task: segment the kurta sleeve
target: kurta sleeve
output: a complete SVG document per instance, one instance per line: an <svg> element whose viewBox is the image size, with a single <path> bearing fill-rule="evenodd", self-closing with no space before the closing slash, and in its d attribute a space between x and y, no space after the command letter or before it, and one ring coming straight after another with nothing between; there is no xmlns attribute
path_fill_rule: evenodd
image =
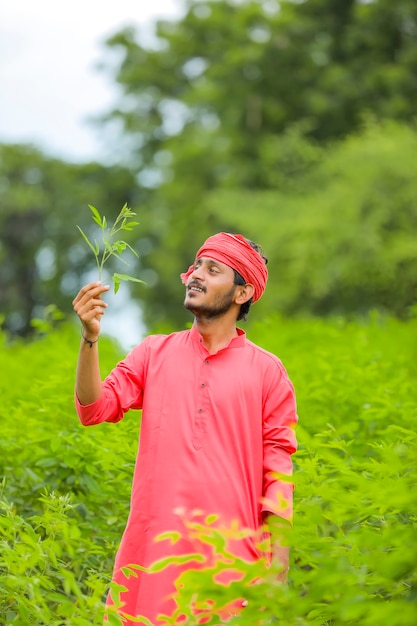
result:
<svg viewBox="0 0 417 626"><path fill-rule="evenodd" d="M297 449L295 427L298 420L297 416L295 395L293 386L286 373L282 365L277 367L268 382L264 403L263 430L263 497L262 508L263 512L270 512L291 521L292 517L293 483L291 479L292 473L292 460L291 456Z"/></svg>
<svg viewBox="0 0 417 626"><path fill-rule="evenodd" d="M136 347L121 361L117 365L105 379L102 384L102 395L97 401L88 405L81 405L75 393L75 402L77 413L82 424L86 426L98 424L104 422L119 422L129 409L142 409L143 395L149 356L148 342L146 338L140 345Z"/></svg>

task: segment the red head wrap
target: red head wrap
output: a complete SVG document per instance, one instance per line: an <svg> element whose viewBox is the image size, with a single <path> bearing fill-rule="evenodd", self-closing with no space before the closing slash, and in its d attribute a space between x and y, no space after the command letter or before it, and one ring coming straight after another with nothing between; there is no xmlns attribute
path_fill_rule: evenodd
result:
<svg viewBox="0 0 417 626"><path fill-rule="evenodd" d="M265 289L268 277L268 273L266 265L262 257L247 241L242 235L222 232L208 238L196 254L196 259L206 257L215 260L228 266L237 271L244 279L248 283L252 284L254 288L253 302L259 300ZM182 281L185 285L193 271L195 265L191 265L187 272L181 274Z"/></svg>

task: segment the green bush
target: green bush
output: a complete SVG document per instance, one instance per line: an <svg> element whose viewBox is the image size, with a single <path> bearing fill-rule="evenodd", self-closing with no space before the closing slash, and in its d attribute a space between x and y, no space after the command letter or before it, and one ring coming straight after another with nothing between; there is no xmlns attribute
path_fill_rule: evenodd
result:
<svg viewBox="0 0 417 626"><path fill-rule="evenodd" d="M216 602L207 613L207 624L223 623L215 612L234 597L246 597L250 603L235 623L261 626L276 621L290 626L361 625L414 626L416 601L417 485L417 321L402 322L376 315L363 321L305 319L291 320L276 316L252 325L248 336L282 358L296 387L300 420L298 431L299 450L295 456L295 524L288 538L291 544L290 584L285 588L274 582L274 570L258 585L246 584L261 573L258 565L239 565L246 578L228 587L212 589L212 570L185 573L182 581L188 583L178 602L189 617L188 624L197 624L193 611L209 596ZM73 404L73 387L79 332L66 325L29 344L4 342L0 353L2 406L1 410L0 469L4 481L0 501L0 622L1 626L100 625L116 549L128 514L130 487L141 415L133 411L119 424L85 429L78 423ZM103 376L121 355L119 348L104 337L100 341ZM199 529L202 541L210 541L220 556L224 552L223 541L207 520L207 527Z"/></svg>
<svg viewBox="0 0 417 626"><path fill-rule="evenodd" d="M126 519L130 493L130 484L138 437L138 420L133 417L123 422L120 429L112 429L112 437L106 425L101 429L84 429L75 414L73 395L76 358L79 342L79 331L65 326L29 344L17 341L9 345L3 335L0 356L2 376L0 381L2 434L0 442L0 472L3 478L1 498L0 623L23 625L102 624L103 601L110 576L115 553ZM103 339L100 348L104 373L120 356L120 351L111 341Z"/></svg>
<svg viewBox="0 0 417 626"><path fill-rule="evenodd" d="M240 189L215 191L207 197L205 209L227 230L242 232L262 245L269 259L270 276L268 289L258 307L264 315L276 310L286 315L303 314L333 315L366 314L374 308L406 319L417 299L417 254L415 241L417 228L417 163L415 156L417 138L416 129L391 123L377 124L367 121L362 131L329 148L320 150L294 131L282 137L271 138L263 158L276 184L276 189L253 191Z"/></svg>

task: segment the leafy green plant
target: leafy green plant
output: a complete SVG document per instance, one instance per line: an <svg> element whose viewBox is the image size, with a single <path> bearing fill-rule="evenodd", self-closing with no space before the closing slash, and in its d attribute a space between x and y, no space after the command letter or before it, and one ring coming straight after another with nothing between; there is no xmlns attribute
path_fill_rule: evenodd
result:
<svg viewBox="0 0 417 626"><path fill-rule="evenodd" d="M81 567L82 561L87 559L91 548L87 537L83 537L76 518L70 516L72 505L70 496L44 491L39 499L41 510L27 519L18 513L14 504L5 498L0 488L0 534L2 549L2 558L0 562L0 581L1 585L0 606L1 624L23 626L27 624L38 626L60 626L74 624L85 626L102 623L104 606L102 593L105 577L98 566Z"/></svg>
<svg viewBox="0 0 417 626"><path fill-rule="evenodd" d="M100 214L97 208L91 205L89 207L92 213L92 219L97 224L101 231L101 244L95 239L93 244L78 224L77 226L83 238L95 256L98 272L99 280L102 280L103 270L105 264L110 257L115 257L123 263L128 264L122 256L123 252L128 249L138 258L137 253L126 241L116 238L121 231L130 232L140 223L131 219L137 215L125 203L115 220L113 225L109 225L105 216ZM142 283L145 282L127 274L114 273L112 277L114 288L114 293L117 293L122 280Z"/></svg>
<svg viewBox="0 0 417 626"><path fill-rule="evenodd" d="M266 570L262 563L239 562L228 550L228 539L239 539L240 528L219 528L213 517L191 518L183 533L186 540L192 539L189 555L167 557L151 566L156 578L162 566L177 567L176 600L183 626L210 625L269 626L276 623L288 626L416 626L417 576L415 549L417 534L416 500L417 496L417 317L405 322L376 315L358 320L284 319L276 315L253 324L249 338L281 357L296 388L300 421L297 431L299 448L295 457L294 525L287 535L292 552L288 586L280 584L273 569ZM75 345L78 340L79 327L63 323L42 331L34 342L8 341L0 330L0 393L2 397L0 451L0 521L0 626L103 626L103 614L107 611L109 626L123 625L123 588L110 581L116 553L126 521L140 427L140 411L130 411L120 423L83 429L75 413L73 391ZM101 346L101 365L103 377L123 354L118 344L103 336ZM249 604L236 616L223 618L230 602L243 597ZM242 573L228 585L214 584L230 568ZM141 575L134 555L124 573L127 578ZM105 608L105 600L110 587L115 609ZM183 538L166 532L160 541L178 541ZM175 623L172 615L155 621L163 626ZM146 619L135 617L129 622L147 625ZM12 381L25 380L25 393Z"/></svg>

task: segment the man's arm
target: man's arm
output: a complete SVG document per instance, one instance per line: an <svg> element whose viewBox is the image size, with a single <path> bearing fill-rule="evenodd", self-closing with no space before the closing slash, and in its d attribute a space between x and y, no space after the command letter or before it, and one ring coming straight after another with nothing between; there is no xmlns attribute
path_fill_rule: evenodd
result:
<svg viewBox="0 0 417 626"><path fill-rule="evenodd" d="M277 572L277 581L284 584L288 583L289 563L290 550L288 544L288 532L291 526L289 521L271 512L264 512L264 522L267 526L270 537L271 547L272 566ZM246 607L249 604L247 600L242 600L242 607ZM263 581L258 580L259 583Z"/></svg>
<svg viewBox="0 0 417 626"><path fill-rule="evenodd" d="M266 395L263 425L263 444L264 448L263 471L264 475L263 494L263 503L264 521L267 525L271 541L272 564L278 573L278 580L284 582L288 579L289 557L289 541L288 533L291 528L292 518L293 490L292 477L292 454L296 451L297 445L295 433L295 427L298 421L294 388L287 376L285 370L280 368L280 377L278 381L273 375L269 383L269 391Z"/></svg>
<svg viewBox="0 0 417 626"><path fill-rule="evenodd" d="M277 569L277 579L279 582L286 583L288 579L289 565L289 558L290 554L287 534L290 528L290 523L286 520L272 513L266 513L265 518L267 524L271 539L272 566Z"/></svg>
<svg viewBox="0 0 417 626"><path fill-rule="evenodd" d="M109 290L109 286L103 286L99 281L84 286L73 301L74 310L82 322L82 337L78 360L75 391L79 402L83 405L88 405L98 400L102 393L102 386L99 363L98 348L98 342L101 318L107 305L102 298L103 293Z"/></svg>

